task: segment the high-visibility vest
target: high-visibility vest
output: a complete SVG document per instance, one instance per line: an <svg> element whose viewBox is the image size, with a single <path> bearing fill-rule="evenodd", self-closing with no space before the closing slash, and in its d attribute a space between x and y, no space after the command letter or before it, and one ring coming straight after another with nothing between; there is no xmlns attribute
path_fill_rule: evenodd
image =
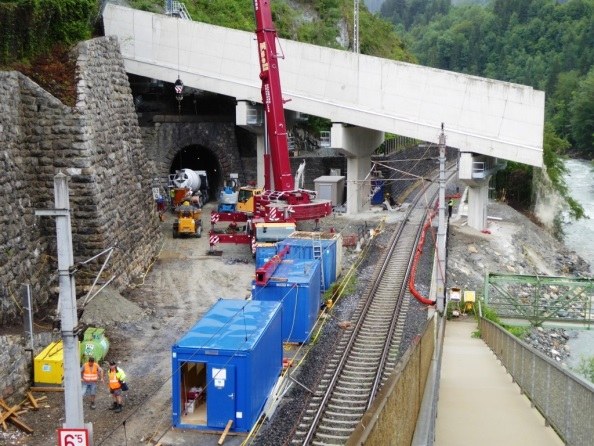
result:
<svg viewBox="0 0 594 446"><path fill-rule="evenodd" d="M91 364L87 362L84 366L83 373L83 380L86 382L94 382L98 381L99 375L98 371L99 367L98 367L97 363L93 363L91 366Z"/></svg>
<svg viewBox="0 0 594 446"><path fill-rule="evenodd" d="M117 390L117 389L121 388L120 380L125 380L125 374L120 369L116 369L116 371L112 371L111 368L108 373L109 381L109 388L113 390Z"/></svg>

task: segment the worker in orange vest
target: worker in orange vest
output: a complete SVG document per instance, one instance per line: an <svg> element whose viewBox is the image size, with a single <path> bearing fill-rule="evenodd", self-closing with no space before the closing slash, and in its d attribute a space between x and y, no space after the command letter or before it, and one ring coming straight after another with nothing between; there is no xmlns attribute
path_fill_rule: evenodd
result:
<svg viewBox="0 0 594 446"><path fill-rule="evenodd" d="M113 405L109 409L119 413L122 411L123 403L122 391L126 391L128 388L126 382L126 375L122 369L117 367L116 363L114 361L110 361L108 375L108 387L113 399Z"/></svg>
<svg viewBox="0 0 594 446"><path fill-rule="evenodd" d="M91 409L95 409L95 401L97 386L97 382L99 381L103 382L104 377L102 368L95 362L94 357L89 357L87 362L81 367L81 376L83 396L89 396Z"/></svg>

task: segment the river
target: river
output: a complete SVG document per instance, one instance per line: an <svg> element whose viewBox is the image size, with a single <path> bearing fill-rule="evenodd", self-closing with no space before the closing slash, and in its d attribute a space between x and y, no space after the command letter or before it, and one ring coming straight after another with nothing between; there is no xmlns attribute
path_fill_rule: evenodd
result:
<svg viewBox="0 0 594 446"><path fill-rule="evenodd" d="M592 272L594 272L594 163L584 160L572 159L565 162L567 173L564 177L568 187L570 195L582 205L586 217L576 221L575 220L567 221L563 228L565 233L564 242L569 249L573 250L591 265Z"/></svg>

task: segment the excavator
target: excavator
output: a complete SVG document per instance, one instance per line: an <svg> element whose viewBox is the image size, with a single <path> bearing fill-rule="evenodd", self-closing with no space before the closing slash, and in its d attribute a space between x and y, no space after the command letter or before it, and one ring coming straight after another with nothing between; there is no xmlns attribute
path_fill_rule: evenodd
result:
<svg viewBox="0 0 594 446"><path fill-rule="evenodd" d="M210 249L217 243L242 243L255 245L255 223L272 223L293 222L307 220L318 220L331 214L332 206L330 200L316 199L316 192L299 188L290 170L289 149L278 63L279 56L276 46L277 33L271 15L270 0L254 0L254 5L260 69L261 89L269 151L264 156L264 190L255 189L245 202L253 202L253 209L245 209L249 206L242 206L242 211L222 212L211 212ZM215 225L224 222L231 223L225 231L215 231ZM274 181L274 191L271 186L271 177Z"/></svg>

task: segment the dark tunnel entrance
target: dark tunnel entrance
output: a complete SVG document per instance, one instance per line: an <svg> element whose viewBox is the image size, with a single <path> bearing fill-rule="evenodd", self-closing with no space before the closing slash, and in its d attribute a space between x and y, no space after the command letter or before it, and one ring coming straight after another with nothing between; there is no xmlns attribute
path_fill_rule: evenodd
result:
<svg viewBox="0 0 594 446"><path fill-rule="evenodd" d="M222 186L222 179L223 173L218 159L211 150L203 146L195 145L184 147L184 148L178 151L171 164L170 173L175 174L176 170L184 169L201 170L206 171L209 185L209 196L211 201L217 199L219 190Z"/></svg>

